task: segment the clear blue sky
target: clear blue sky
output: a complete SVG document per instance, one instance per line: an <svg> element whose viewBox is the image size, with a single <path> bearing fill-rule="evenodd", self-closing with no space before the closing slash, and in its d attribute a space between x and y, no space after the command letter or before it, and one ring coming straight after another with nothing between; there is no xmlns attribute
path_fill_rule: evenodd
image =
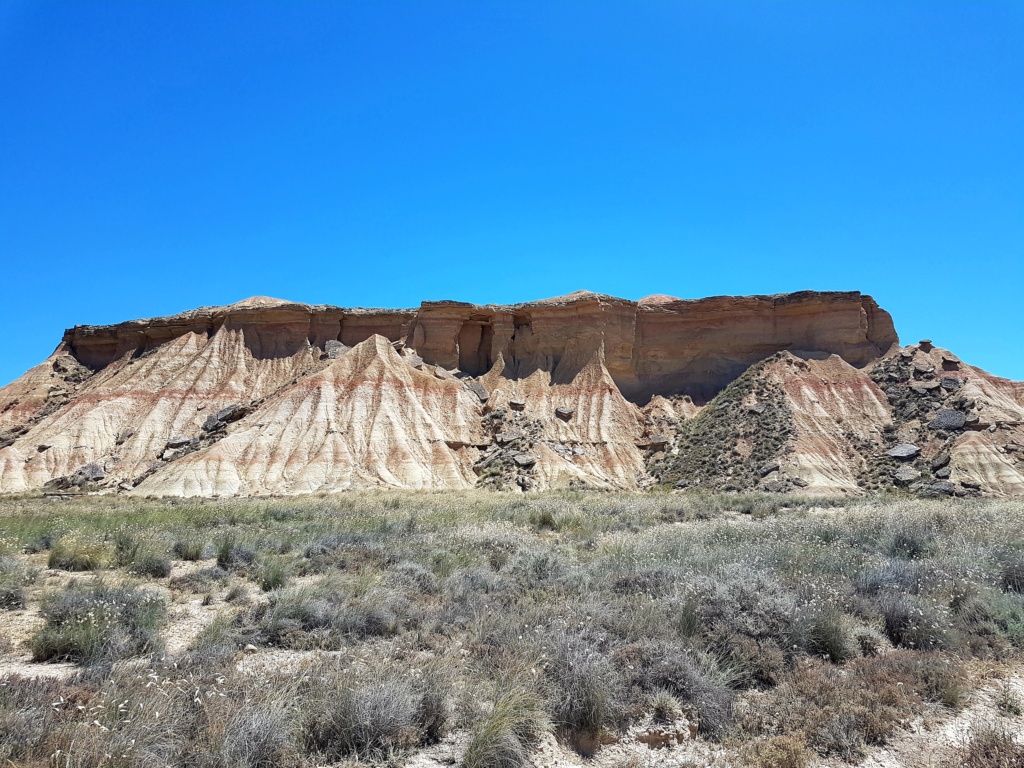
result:
<svg viewBox="0 0 1024 768"><path fill-rule="evenodd" d="M0 384L47 357L66 326L158 315L258 294L348 306L414 306L426 298L511 303L588 289L635 299L654 292L690 297L813 289L862 290L892 312L904 342L927 336L997 374L1024 380L1024 2L863 1L825 2L512 1L218 2L0 0L0 254L4 289L0 306Z"/></svg>

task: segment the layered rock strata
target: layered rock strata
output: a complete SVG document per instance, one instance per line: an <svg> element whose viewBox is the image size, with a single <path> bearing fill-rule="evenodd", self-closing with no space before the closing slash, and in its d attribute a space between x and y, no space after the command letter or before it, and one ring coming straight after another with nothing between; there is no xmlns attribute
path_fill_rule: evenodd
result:
<svg viewBox="0 0 1024 768"><path fill-rule="evenodd" d="M659 296L634 302L581 291L565 297L512 306L478 306L456 302L426 302L417 310L346 309L261 298L162 318L69 329L51 358L0 391L0 492L96 490L192 496L299 493L360 487L541 489L553 487L642 488L652 485L837 493L892 486L922 492L939 482L952 483L955 492L1023 493L1020 454L1024 386L989 376L931 345L900 349L890 316L869 297L854 292L685 300ZM917 482L896 481L883 453L897 436L921 443L920 463L949 452L950 473L940 478L928 468Z"/></svg>

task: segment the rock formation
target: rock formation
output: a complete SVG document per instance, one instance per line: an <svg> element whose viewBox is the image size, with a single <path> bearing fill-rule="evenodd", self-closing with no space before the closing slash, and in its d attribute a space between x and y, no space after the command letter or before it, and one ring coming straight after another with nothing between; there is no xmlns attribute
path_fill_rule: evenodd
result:
<svg viewBox="0 0 1024 768"><path fill-rule="evenodd" d="M0 492L87 490L181 496L288 494L362 487L539 489L565 487L638 489L656 485L811 493L853 493L881 488L926 494L1024 494L1024 385L991 376L928 342L901 349L890 316L869 297L853 292L681 300L659 295L635 302L580 291L564 297L512 306L482 306L450 301L424 303L418 310L346 309L261 298L149 320L69 329L51 357L0 391ZM892 449L905 442L919 449L911 457L892 457Z"/></svg>

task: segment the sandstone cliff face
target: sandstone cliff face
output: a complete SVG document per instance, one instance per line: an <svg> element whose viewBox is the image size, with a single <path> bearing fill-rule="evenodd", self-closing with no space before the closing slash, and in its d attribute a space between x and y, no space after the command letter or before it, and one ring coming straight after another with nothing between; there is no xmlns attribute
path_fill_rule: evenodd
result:
<svg viewBox="0 0 1024 768"><path fill-rule="evenodd" d="M922 451L949 450L955 469L950 482L979 486L989 493L1024 493L1016 450L1024 404L1024 387L961 364L950 374L952 355L939 349L901 351L890 316L869 297L853 292L687 300L658 296L635 302L580 291L560 298L512 306L478 306L455 302L426 302L417 310L370 310L306 305L259 297L224 307L202 308L171 317L68 330L51 358L0 391L0 492L18 492L50 487L177 495L297 493L377 485L413 488L642 488L657 482L830 493L860 491L889 469L871 460L899 429L925 443ZM972 422L941 438L906 415L903 403L914 382L925 384L935 411L948 378L959 378L952 408L971 413ZM735 467L752 456L780 466L755 478ZM874 371L904 361L894 396ZM721 405L728 391L744 387L744 403ZM758 395L769 400L758 415Z"/></svg>

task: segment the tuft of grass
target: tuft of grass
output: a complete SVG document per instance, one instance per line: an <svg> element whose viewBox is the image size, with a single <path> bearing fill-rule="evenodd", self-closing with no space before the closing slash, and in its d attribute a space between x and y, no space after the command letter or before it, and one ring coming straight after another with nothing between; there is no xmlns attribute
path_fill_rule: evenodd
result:
<svg viewBox="0 0 1024 768"><path fill-rule="evenodd" d="M286 563L279 559L275 559L262 565L259 570L257 576L257 581L261 589L265 592L281 589L286 584L288 577L288 567Z"/></svg>
<svg viewBox="0 0 1024 768"><path fill-rule="evenodd" d="M849 629L847 620L841 610L833 606L825 605L814 610L805 622L799 622L795 628L796 640L808 653L826 658L833 663L840 663L857 656L857 649Z"/></svg>
<svg viewBox="0 0 1024 768"><path fill-rule="evenodd" d="M70 571L94 571L102 569L108 564L109 554L106 547L102 543L84 541L67 538L60 538L50 550L47 563L49 568Z"/></svg>
<svg viewBox="0 0 1024 768"><path fill-rule="evenodd" d="M239 567L252 565L256 559L256 553L252 550L238 544L233 536L227 534L216 543L216 560L217 566L225 570Z"/></svg>
<svg viewBox="0 0 1024 768"><path fill-rule="evenodd" d="M598 640L583 635L559 632L549 637L546 669L550 683L550 715L555 728L566 733L570 738L582 736L589 742L605 728L615 726L621 719L621 680L609 656L601 651Z"/></svg>
<svg viewBox="0 0 1024 768"><path fill-rule="evenodd" d="M34 661L73 661L89 665L155 652L162 646L157 632L165 619L165 604L159 596L132 586L114 586L98 581L88 586L74 585L49 595L42 601L41 614L47 623L27 642Z"/></svg>
<svg viewBox="0 0 1024 768"><path fill-rule="evenodd" d="M1000 714L1006 717L1018 717L1024 714L1024 703L1008 684L1003 683L1000 687L995 699L995 705Z"/></svg>
<svg viewBox="0 0 1024 768"><path fill-rule="evenodd" d="M1024 557L1019 557L1009 561L1004 564L1000 575L1003 590L1007 592L1014 592L1020 594L1024 594Z"/></svg>
<svg viewBox="0 0 1024 768"><path fill-rule="evenodd" d="M273 702L269 704L248 704L235 713L227 723L220 752L224 768L276 768L289 763L289 759L294 755L296 738L295 715L284 702Z"/></svg>
<svg viewBox="0 0 1024 768"><path fill-rule="evenodd" d="M205 549L205 541L198 538L184 538L176 541L172 548L172 553L181 560L193 562L201 560Z"/></svg>
<svg viewBox="0 0 1024 768"><path fill-rule="evenodd" d="M218 567L208 567L175 577L170 580L170 588L175 589L186 589L194 593L206 592L213 586L226 582L230 576L226 571Z"/></svg>
<svg viewBox="0 0 1024 768"><path fill-rule="evenodd" d="M137 558L128 568L129 572L137 575L160 579L169 577L172 567L170 560L160 555L153 553L146 553Z"/></svg>
<svg viewBox="0 0 1024 768"><path fill-rule="evenodd" d="M37 579L37 572L12 557L0 556L0 610L12 610L24 608L26 604L26 597L25 588Z"/></svg>
<svg viewBox="0 0 1024 768"><path fill-rule="evenodd" d="M878 605L882 616L885 633L892 643L899 646L924 650L932 650L947 647L948 640L944 619L937 613L935 607L923 601L896 594L887 594L880 599Z"/></svg>
<svg viewBox="0 0 1024 768"><path fill-rule="evenodd" d="M461 759L461 768L526 768L532 764L531 756L541 738L551 728L538 696L526 690L517 690L504 693L495 702L492 709L475 723L471 730L469 740Z"/></svg>
<svg viewBox="0 0 1024 768"><path fill-rule="evenodd" d="M362 758L382 758L435 740L443 734L447 725L446 691L434 688L435 678L412 679L407 670L391 667L385 667L357 674L348 674L342 669L329 669L311 684L305 693L310 702L309 714L303 727L306 749L330 760L337 760L352 756Z"/></svg>

